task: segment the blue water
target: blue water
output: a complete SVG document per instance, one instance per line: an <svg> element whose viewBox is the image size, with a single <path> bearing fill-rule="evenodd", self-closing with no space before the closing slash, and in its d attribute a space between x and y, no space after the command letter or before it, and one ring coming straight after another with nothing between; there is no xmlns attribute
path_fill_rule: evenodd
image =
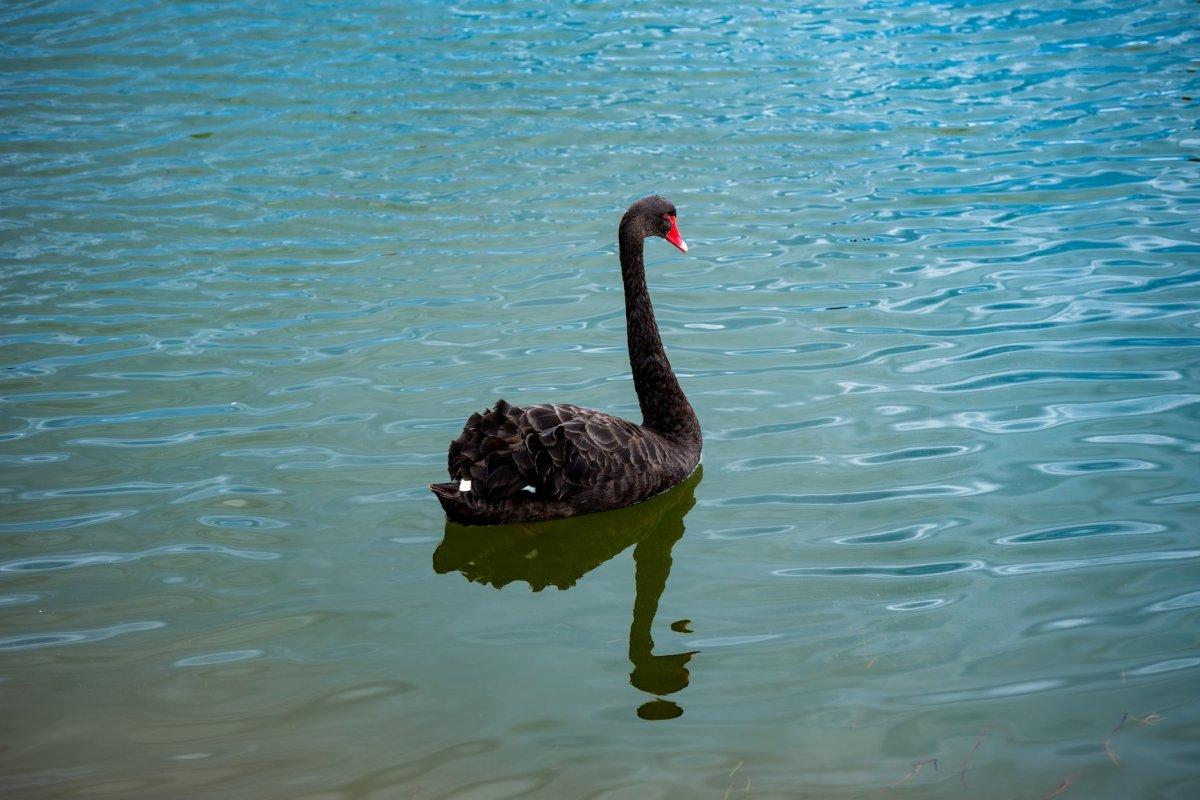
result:
<svg viewBox="0 0 1200 800"><path fill-rule="evenodd" d="M1200 6L1187 2L753 4L346 3L309 4L7 3L0 12L0 340L5 344L0 396L0 791L9 797L413 798L1190 798L1200 792L1197 322L1200 275ZM637 418L626 356L614 229L626 204L655 191L677 203L688 255L651 241L646 259L664 341L706 431L702 479L644 507L542 528L475 531L448 526L425 484L444 479L446 445L470 413L494 402L570 401Z"/></svg>

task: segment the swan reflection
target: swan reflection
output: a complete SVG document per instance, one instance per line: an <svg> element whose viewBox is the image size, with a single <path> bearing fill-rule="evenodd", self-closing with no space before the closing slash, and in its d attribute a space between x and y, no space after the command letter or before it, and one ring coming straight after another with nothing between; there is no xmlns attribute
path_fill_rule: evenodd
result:
<svg viewBox="0 0 1200 800"><path fill-rule="evenodd" d="M471 581L501 587L521 580L537 592L551 585L565 591L592 570L634 545L635 594L628 646L631 685L657 698L642 705L636 713L644 719L666 719L682 715L682 708L662 696L674 694L689 684L688 664L696 651L656 656L653 651L652 625L672 567L672 548L685 532L684 518L695 503L695 489L703 475L699 466L690 477L665 494L633 507L566 520L524 525L469 527L447 521L443 539L433 555L433 569L440 574L456 571Z"/></svg>

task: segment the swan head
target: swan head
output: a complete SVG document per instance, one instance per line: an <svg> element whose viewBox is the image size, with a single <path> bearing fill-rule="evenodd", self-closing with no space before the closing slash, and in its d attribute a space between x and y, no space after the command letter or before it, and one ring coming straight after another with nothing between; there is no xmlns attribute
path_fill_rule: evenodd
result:
<svg viewBox="0 0 1200 800"><path fill-rule="evenodd" d="M677 211L675 205L661 196L653 195L637 201L630 206L621 221L621 228L632 226L644 236L657 236L663 238L684 253L688 252L688 247L680 232L677 221Z"/></svg>

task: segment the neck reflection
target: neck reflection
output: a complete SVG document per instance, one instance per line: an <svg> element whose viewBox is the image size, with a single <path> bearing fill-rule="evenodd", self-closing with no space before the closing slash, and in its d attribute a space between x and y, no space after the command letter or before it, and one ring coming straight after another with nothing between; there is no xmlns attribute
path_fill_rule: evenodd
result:
<svg viewBox="0 0 1200 800"><path fill-rule="evenodd" d="M443 539L433 555L433 568L439 575L456 570L469 580L502 588L512 582L526 582L535 593L551 585L565 591L588 573L634 544L635 592L629 638L630 684L656 698L638 707L638 716L644 719L670 719L684 713L677 704L662 697L677 692L689 685L688 663L696 651L665 655L653 654L652 626L673 565L672 550L685 531L684 518L695 503L695 489L703 474L699 466L689 478L665 494L630 508L572 519L522 525L469 527L447 521Z"/></svg>
<svg viewBox="0 0 1200 800"><path fill-rule="evenodd" d="M696 651L667 655L653 655L652 625L672 567L672 548L684 532L682 515L635 545L633 556L635 563L635 597L629 639L628 657L634 668L630 675L631 684L641 690L655 696L672 694L686 687L690 680L686 666ZM637 708L638 716L644 719L667 719L680 716L684 711L676 703L657 697Z"/></svg>

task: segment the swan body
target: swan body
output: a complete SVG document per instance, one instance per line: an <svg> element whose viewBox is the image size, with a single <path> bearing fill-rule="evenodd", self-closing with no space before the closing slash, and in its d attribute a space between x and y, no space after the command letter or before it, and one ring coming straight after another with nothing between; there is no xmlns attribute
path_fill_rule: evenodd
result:
<svg viewBox="0 0 1200 800"><path fill-rule="evenodd" d="M449 445L448 466L451 482L430 485L449 518L460 523L482 525L554 519L619 508L646 500L683 481L699 464L702 441L698 420L667 360L648 295L643 259L644 239L660 235L685 253L688 249L679 232L674 204L654 195L631 205L622 219L618 233L625 298L629 357L643 418L641 425L592 409L560 403L516 407L500 399L489 409L469 417L460 436Z"/></svg>

